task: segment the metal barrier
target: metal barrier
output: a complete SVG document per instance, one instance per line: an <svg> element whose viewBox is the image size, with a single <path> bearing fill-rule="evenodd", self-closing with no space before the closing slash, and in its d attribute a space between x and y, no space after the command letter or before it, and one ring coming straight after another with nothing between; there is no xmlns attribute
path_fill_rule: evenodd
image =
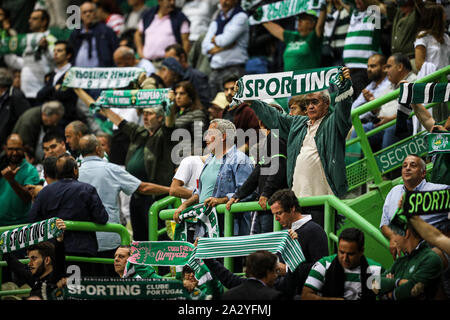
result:
<svg viewBox="0 0 450 320"><path fill-rule="evenodd" d="M121 245L130 245L131 239L129 232L127 228L120 224L114 224L108 223L104 225L90 222L72 221L66 221L65 219L66 229L71 231L104 232L113 232L119 234L121 238ZM93 257L91 258L87 257L73 256L66 256L66 261L76 261L94 263L114 263L114 259ZM0 296L22 294L26 294L30 292L30 289L23 289L17 290L0 291ZM11 229L19 227L25 224L13 226L0 227L0 233ZM8 264L4 261L0 261L0 285L2 282L2 267L4 267ZM30 259L21 259L20 261L23 263L28 263Z"/></svg>
<svg viewBox="0 0 450 320"><path fill-rule="evenodd" d="M360 115L380 107L384 104L398 98L400 88L396 90L362 105L351 112L352 123L357 134L356 138L347 141L346 146L348 147L358 142L360 143L364 158L353 163L347 166L347 177L349 181L349 191L373 180L374 184L378 187L382 186L383 180L382 175L401 166L401 163L391 166L388 171L383 171L379 165L380 161L377 161L382 153L394 149L400 145L417 138L423 132L411 137L409 137L389 147L374 154L367 137L369 137L395 124L397 120L393 120L379 127L367 132L364 131L360 117ZM416 83L432 82L436 81L447 82L447 75L450 74L450 66L447 66L423 78L416 81ZM430 108L437 104L433 103L425 107ZM425 154L423 151L421 155Z"/></svg>
<svg viewBox="0 0 450 320"><path fill-rule="evenodd" d="M379 229L375 227L362 217L355 211L335 196L327 195L329 196L316 196L303 198L299 198L300 205L306 207L324 205L325 210L324 225L324 229L328 237L328 245L330 254L334 252L333 242L337 242L338 238L335 231L334 220L336 212L342 214L364 232L370 236L387 249L389 249L389 241L383 235ZM218 205L216 208L218 214L224 214L224 236L227 237L233 236L233 214L238 213L252 211L261 211L263 210L256 201L248 202L236 203L231 206L229 211L224 204ZM164 220L173 219L174 209L160 210L159 217ZM224 264L227 269L233 272L233 263L232 258L224 258ZM282 229L279 223L274 220L274 232Z"/></svg>

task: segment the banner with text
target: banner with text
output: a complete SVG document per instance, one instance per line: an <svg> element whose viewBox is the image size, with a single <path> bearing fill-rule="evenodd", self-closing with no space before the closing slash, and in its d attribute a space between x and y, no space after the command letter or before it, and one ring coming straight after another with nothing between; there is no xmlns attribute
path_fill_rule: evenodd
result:
<svg viewBox="0 0 450 320"><path fill-rule="evenodd" d="M117 67L113 68L87 68L73 67L69 69L63 83L64 87L88 89L103 89L124 88L130 85L130 83L137 81L140 75L146 71L142 68L130 67L125 67L121 68Z"/></svg>
<svg viewBox="0 0 450 320"><path fill-rule="evenodd" d="M3 232L0 236L0 252L7 253L21 249L57 237L63 232L56 227L56 218L49 219L19 227Z"/></svg>
<svg viewBox="0 0 450 320"><path fill-rule="evenodd" d="M103 90L97 100L92 107L97 111L100 108L134 108L141 109L159 106L162 106L167 114L168 114L171 102L168 96L171 89L169 88L162 89L150 89L128 90Z"/></svg>
<svg viewBox="0 0 450 320"><path fill-rule="evenodd" d="M238 91L233 98L239 100L255 100L281 98L299 95L324 90L330 87L331 79L340 72L341 67L328 67L330 68L311 69L305 70L263 74L246 75L238 80Z"/></svg>
<svg viewBox="0 0 450 320"><path fill-rule="evenodd" d="M267 22L286 18L297 15L308 10L319 10L321 6L326 1L320 0L283 0L285 1L280 1L262 5L250 11L249 24L254 25Z"/></svg>
<svg viewBox="0 0 450 320"><path fill-rule="evenodd" d="M407 215L423 215L441 213L445 213L450 212L450 189L443 189L445 190L423 191L410 191L406 192L405 198L403 204L403 212Z"/></svg>
<svg viewBox="0 0 450 320"><path fill-rule="evenodd" d="M63 289L56 289L51 294L50 300L105 300L109 299L118 300L203 300L207 297L196 287L193 292L189 292L184 287L182 281L167 279L139 279L117 278L91 278L85 277L80 279L80 284L74 285L70 284Z"/></svg>

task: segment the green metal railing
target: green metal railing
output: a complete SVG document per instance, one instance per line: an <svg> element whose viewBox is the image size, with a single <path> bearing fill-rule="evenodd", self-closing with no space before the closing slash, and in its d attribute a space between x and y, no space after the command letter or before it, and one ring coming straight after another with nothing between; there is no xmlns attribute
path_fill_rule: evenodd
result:
<svg viewBox="0 0 450 320"><path fill-rule="evenodd" d="M352 122L357 135L357 137L347 141L346 146L349 147L359 141L364 158L353 163L347 166L347 176L349 179L349 191L368 182L373 181L375 185L379 187L383 184L383 172L379 167L376 160L376 156L384 150L374 154L367 138L395 124L397 120L393 120L379 127L365 133L359 116L365 113L381 107L384 104L398 98L400 89L396 89L388 94L373 100L351 111ZM416 81L416 83L433 82L437 81L442 82L447 82L447 75L450 74L450 66L447 66L423 78ZM391 149L415 137L409 137L389 147ZM435 103L425 106L428 108L434 107ZM401 163L391 169L399 168Z"/></svg>
<svg viewBox="0 0 450 320"><path fill-rule="evenodd" d="M90 222L72 221L66 221L65 219L66 229L72 231L99 232L113 232L119 234L121 238L121 245L130 245L131 239L128 229L120 224L114 224L108 223L104 225ZM114 263L114 259L110 258L87 257L73 256L66 256L66 261L74 261L94 263ZM29 293L31 289L22 289L18 290L0 291L0 296L10 295L25 294ZM13 226L0 227L0 233L11 229L19 227L25 224ZM2 282L2 267L6 267L7 263L0 260L0 285ZM20 262L24 263L28 263L30 259L20 259Z"/></svg>
<svg viewBox="0 0 450 320"><path fill-rule="evenodd" d="M335 231L334 221L336 212L340 213L347 218L365 233L370 236L387 249L389 248L389 242L383 235L379 229L375 227L342 201L335 196L316 196L304 198L299 198L300 205L306 207L323 205L325 214L324 221L324 229L328 237L328 245L330 254L334 252L334 243L337 243L338 237ZM229 211L224 204L216 206L217 214L224 214L224 236L229 237L233 236L233 214L252 211L263 211L257 201L250 202L236 203L231 206ZM166 209L160 211L159 215L160 219L167 220L173 219L174 209ZM232 258L224 258L224 264L227 269L233 272L233 262ZM274 221L274 232L282 229L278 222Z"/></svg>

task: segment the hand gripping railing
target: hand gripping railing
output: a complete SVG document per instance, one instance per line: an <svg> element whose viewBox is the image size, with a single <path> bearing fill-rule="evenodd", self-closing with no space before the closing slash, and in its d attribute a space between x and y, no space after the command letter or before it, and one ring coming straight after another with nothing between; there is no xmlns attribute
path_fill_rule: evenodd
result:
<svg viewBox="0 0 450 320"><path fill-rule="evenodd" d="M121 245L130 245L131 239L129 232L127 228L120 224L116 224L108 223L103 225L90 222L74 221L66 221L65 219L66 230L75 231L98 232L113 232L119 234L121 238ZM90 257L70 256L66 256L66 261L75 261L95 263L113 263L115 259L107 258ZM30 292L30 289L23 289L17 290L0 291L0 296L22 294L26 294ZM4 227L0 227L0 233L12 229L25 225L26 224L11 226ZM8 264L4 261L0 261L0 285L2 282L2 268ZM23 263L28 263L30 259L21 259L20 261Z"/></svg>

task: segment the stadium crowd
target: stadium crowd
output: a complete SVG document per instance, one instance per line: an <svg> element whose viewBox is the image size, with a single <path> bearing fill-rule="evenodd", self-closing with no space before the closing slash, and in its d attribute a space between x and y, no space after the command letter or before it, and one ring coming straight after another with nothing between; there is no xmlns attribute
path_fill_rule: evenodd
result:
<svg viewBox="0 0 450 320"><path fill-rule="evenodd" d="M379 229L389 241L394 264L386 267L364 255L364 232L348 227L340 233L335 254L330 256L324 226L324 207L300 207L297 198L322 195L348 196L346 142L356 136L350 116L351 111L398 88L402 82L412 82L450 65L450 2L446 0L342 0L310 1L314 6L298 14L260 23L250 23L260 6L278 1L194 0L2 0L0 8L0 227L15 226L57 217L57 226L64 235L2 256L8 263L3 276L2 290L31 287L31 297L43 298L42 284L53 289L67 285L63 255L112 258L115 264L70 263L79 266L82 276L159 279L170 270L130 263L131 247L121 245L119 236L113 233L65 231L64 220L122 224L128 228L133 241L149 241L148 212L153 203L169 195L181 198L183 203L175 210L174 221L159 221L159 227L178 230L187 211L199 203L210 209L224 203L228 209L238 202L258 201L263 210L235 215L233 229L235 237L272 232L274 219L289 231L289 237L300 243L305 260L293 271L282 258L264 249L235 260L235 270L246 273L243 278L226 270L222 259L204 259L210 277L199 279L188 265L176 273L189 293L197 288L212 299L242 300L341 299L446 299L450 298L449 257L450 214L440 214L440 220L413 218L402 235L388 225L405 190L441 190L450 188L449 154L435 158L431 181L425 182L425 160L412 153L403 159L401 173L405 187L387 196ZM142 68L142 75L125 89L170 89L168 103L140 108L95 107L102 90L65 86L66 78L72 68ZM364 130L371 130L394 120L396 124L370 137L369 141L374 153L424 129L430 132L450 130L449 104L440 102L429 111L419 104L408 106L417 116L405 118L396 99L361 116ZM340 80L328 89L287 98L234 100L242 76L325 68L339 66ZM186 238L190 242L212 234L206 224L187 224ZM224 236L224 215L218 215L218 234ZM374 274L382 277L378 286L369 284ZM11 47L10 38L18 36L19 50ZM17 262L24 257L30 258L29 269ZM242 133L255 132L258 139L242 138ZM160 240L174 240L174 234L166 233ZM336 215L336 231L344 218Z"/></svg>

